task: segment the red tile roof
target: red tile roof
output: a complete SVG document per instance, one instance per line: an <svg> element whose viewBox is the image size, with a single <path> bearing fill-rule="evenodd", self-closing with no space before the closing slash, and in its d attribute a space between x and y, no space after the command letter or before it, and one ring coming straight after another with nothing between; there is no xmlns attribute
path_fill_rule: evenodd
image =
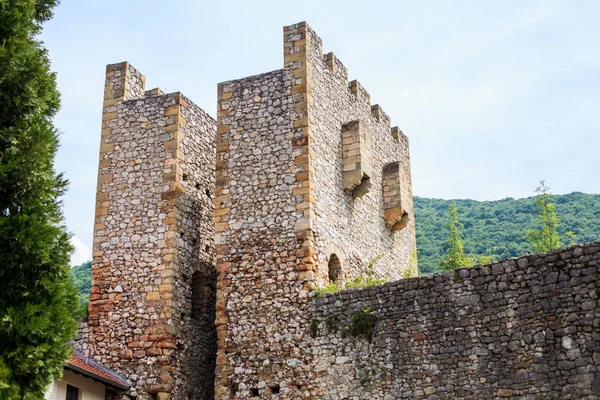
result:
<svg viewBox="0 0 600 400"><path fill-rule="evenodd" d="M128 390L130 386L129 382L124 378L104 367L100 364L89 358L77 352L73 352L70 358L67 362L66 368L107 385L119 390Z"/></svg>

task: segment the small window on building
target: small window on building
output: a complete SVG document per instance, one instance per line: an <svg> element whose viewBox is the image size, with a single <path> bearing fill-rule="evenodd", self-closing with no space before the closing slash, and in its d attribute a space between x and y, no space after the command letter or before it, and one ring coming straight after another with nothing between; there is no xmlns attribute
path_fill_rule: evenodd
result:
<svg viewBox="0 0 600 400"><path fill-rule="evenodd" d="M78 388L67 384L66 396L66 400L79 400L79 390Z"/></svg>
<svg viewBox="0 0 600 400"><path fill-rule="evenodd" d="M332 282L338 282L341 275L341 264L340 260L336 254L331 254L330 258L329 259L328 267L329 281Z"/></svg>

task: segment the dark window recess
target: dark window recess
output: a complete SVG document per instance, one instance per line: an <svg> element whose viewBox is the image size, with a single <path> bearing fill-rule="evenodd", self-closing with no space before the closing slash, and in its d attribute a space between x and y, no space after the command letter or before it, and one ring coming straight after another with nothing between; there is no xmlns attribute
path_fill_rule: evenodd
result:
<svg viewBox="0 0 600 400"><path fill-rule="evenodd" d="M336 254L332 254L329 259L328 267L328 271L329 277L330 282L338 282L339 279L341 274L341 264L339 259Z"/></svg>
<svg viewBox="0 0 600 400"><path fill-rule="evenodd" d="M70 385L67 385L66 396L66 400L79 400L79 389Z"/></svg>
<svg viewBox="0 0 600 400"><path fill-rule="evenodd" d="M230 392L232 396L235 396L237 394L238 390L238 384L236 383L231 382L230 385Z"/></svg>
<svg viewBox="0 0 600 400"><path fill-rule="evenodd" d="M192 276L192 318L199 320L205 320L209 321L214 320L214 316L216 312L216 278L213 273L201 271L195 271Z"/></svg>
<svg viewBox="0 0 600 400"><path fill-rule="evenodd" d="M278 386L272 386L271 388L270 386L271 393L275 394L279 394L280 392L280 387Z"/></svg>
<svg viewBox="0 0 600 400"><path fill-rule="evenodd" d="M252 389L251 390L251 396L254 397L259 397L259 389L254 388Z"/></svg>
<svg viewBox="0 0 600 400"><path fill-rule="evenodd" d="M209 189L205 189L207 190L205 192L208 197L211 197L211 193Z"/></svg>
<svg viewBox="0 0 600 400"><path fill-rule="evenodd" d="M201 189L201 185L200 183L196 183L195 186L196 189L199 190Z"/></svg>

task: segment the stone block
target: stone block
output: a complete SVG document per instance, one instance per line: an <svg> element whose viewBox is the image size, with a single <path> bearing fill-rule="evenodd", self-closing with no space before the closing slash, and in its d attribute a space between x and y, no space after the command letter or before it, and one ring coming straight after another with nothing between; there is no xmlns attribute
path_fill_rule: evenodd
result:
<svg viewBox="0 0 600 400"><path fill-rule="evenodd" d="M341 134L342 142L342 155L343 185L344 189L352 192L354 197L359 197L368 192L371 186L370 179L373 173L371 161L372 155L370 139L361 122L359 121L353 121L342 126Z"/></svg>

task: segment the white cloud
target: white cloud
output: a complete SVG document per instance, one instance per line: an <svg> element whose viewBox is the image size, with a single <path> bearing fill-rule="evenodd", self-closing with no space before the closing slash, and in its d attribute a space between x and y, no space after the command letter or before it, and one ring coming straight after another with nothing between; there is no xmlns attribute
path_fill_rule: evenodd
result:
<svg viewBox="0 0 600 400"><path fill-rule="evenodd" d="M70 241L74 249L73 253L71 255L71 266L79 265L90 260L91 258L91 252L89 247L79 239L77 237L73 236Z"/></svg>

